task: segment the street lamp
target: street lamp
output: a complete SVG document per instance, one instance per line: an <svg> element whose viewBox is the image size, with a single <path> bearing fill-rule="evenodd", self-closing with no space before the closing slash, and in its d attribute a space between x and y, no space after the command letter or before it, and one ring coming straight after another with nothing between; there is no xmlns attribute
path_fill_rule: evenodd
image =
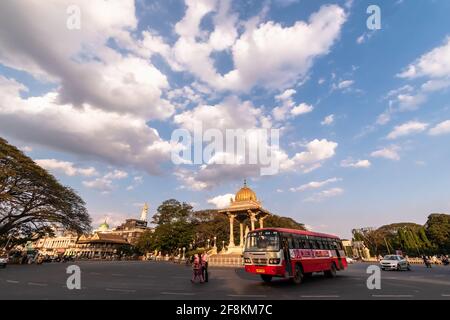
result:
<svg viewBox="0 0 450 320"><path fill-rule="evenodd" d="M187 248L183 247L183 253L182 260L185 260L185 253L186 249Z"/></svg>
<svg viewBox="0 0 450 320"><path fill-rule="evenodd" d="M209 250L210 246L210 239L207 239L207 247Z"/></svg>

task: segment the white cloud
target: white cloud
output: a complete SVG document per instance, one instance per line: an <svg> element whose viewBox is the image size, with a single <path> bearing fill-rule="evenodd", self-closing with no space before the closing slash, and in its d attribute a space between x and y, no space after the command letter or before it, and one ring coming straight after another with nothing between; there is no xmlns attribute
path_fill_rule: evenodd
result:
<svg viewBox="0 0 450 320"><path fill-rule="evenodd" d="M326 116L322 122L321 123L322 126L326 126L330 125L334 123L334 115L332 114L327 116Z"/></svg>
<svg viewBox="0 0 450 320"><path fill-rule="evenodd" d="M429 124L416 121L411 121L404 124L395 127L393 131L388 134L387 138L393 140L398 138L425 131Z"/></svg>
<svg viewBox="0 0 450 320"><path fill-rule="evenodd" d="M342 90L342 89L346 89L350 87L354 84L354 81L352 80L346 80L339 82L339 83L337 87Z"/></svg>
<svg viewBox="0 0 450 320"><path fill-rule="evenodd" d="M89 177L94 176L99 174L94 167L83 168L79 168L74 165L74 163L66 161L62 161L55 159L38 159L34 160L38 165L44 168L53 172L61 172L68 176L75 176L79 175Z"/></svg>
<svg viewBox="0 0 450 320"><path fill-rule="evenodd" d="M221 209L226 207L230 205L230 199L234 199L234 195L232 194L226 194L224 195L220 195L207 200L207 203L215 205L215 206L217 209Z"/></svg>
<svg viewBox="0 0 450 320"><path fill-rule="evenodd" d="M0 15L0 29L9 31L0 34L0 62L7 66L28 72L40 79L57 85L58 104L69 104L81 109L86 105L108 111L144 116L148 119L165 119L173 115L174 109L170 103L161 98L163 91L169 87L167 78L147 60L131 54L123 55L107 46L107 42L112 39L131 39L130 31L138 27L133 0L116 1L112 2L80 0L76 2L82 12L81 31L71 30L66 27L67 9L74 2L69 0L50 0L43 2L15 1L3 3ZM38 19L40 23L29 23ZM40 35L37 42L35 35Z"/></svg>
<svg viewBox="0 0 450 320"><path fill-rule="evenodd" d="M103 177L101 178L97 178L93 180L89 181L83 181L83 185L88 188L93 189L100 191L105 194L108 193L113 190L113 186L112 181Z"/></svg>
<svg viewBox="0 0 450 320"><path fill-rule="evenodd" d="M147 126L145 119L133 116L104 111L87 105L82 110L70 105L62 105L58 103L58 93L52 92L40 97L20 98L20 91L25 87L15 81L0 76L0 85L3 89L0 93L0 133L31 143L35 143L49 147L53 149L72 153L86 160L98 159L117 166L131 166L152 174L160 173L159 165L162 161L170 159L170 153L173 146L160 138L156 130Z"/></svg>
<svg viewBox="0 0 450 320"><path fill-rule="evenodd" d="M396 161L400 160L400 156L398 152L399 151L399 147L397 146L390 146L392 147L388 147L377 150L371 153L371 156L377 158L383 158Z"/></svg>
<svg viewBox="0 0 450 320"><path fill-rule="evenodd" d="M371 162L368 160L357 160L355 161L351 159L349 159L341 161L341 167L348 168L370 168L371 166Z"/></svg>
<svg viewBox="0 0 450 320"><path fill-rule="evenodd" d="M305 103L301 103L296 106L292 96L297 92L293 89L288 89L281 94L276 96L275 99L282 105L273 108L272 113L275 120L280 121L285 120L290 117L293 117L312 112L314 109L314 107Z"/></svg>
<svg viewBox="0 0 450 320"><path fill-rule="evenodd" d="M434 49L420 57L420 58L413 63L408 66L403 72L398 75L399 77L404 78L412 79L420 77L439 78L443 78L450 77L450 37L448 37L443 45Z"/></svg>
<svg viewBox="0 0 450 320"><path fill-rule="evenodd" d="M116 169L113 171L108 173L103 177L106 179L116 180L117 179L123 179L127 177L128 177L128 173L124 171Z"/></svg>
<svg viewBox="0 0 450 320"><path fill-rule="evenodd" d="M325 190L315 194L313 196L309 197L304 200L306 202L320 202L325 200L329 198L336 197L341 195L344 193L344 189L340 188L333 188L331 189Z"/></svg>
<svg viewBox="0 0 450 320"><path fill-rule="evenodd" d="M188 7L184 17L176 26L176 32L180 36L173 49L173 55L179 65L213 87L220 90L248 91L255 86L260 86L271 89L283 89L304 78L318 56L327 54L332 46L339 36L342 26L346 20L346 15L343 9L336 5L322 6L320 10L311 15L308 22L298 21L290 27L286 27L272 21L261 22L255 19L243 24L245 29L239 37L236 30L239 23L235 15L230 13L227 1L221 1L218 7L214 1L197 1L189 0L185 2ZM232 58L234 69L223 75L219 74L215 68L212 53L217 50L230 50ZM213 12L214 30L210 35L200 29L200 23L204 17Z"/></svg>
<svg viewBox="0 0 450 320"><path fill-rule="evenodd" d="M434 127L429 130L429 134L435 136L439 135L448 134L450 133L450 120L446 120L438 124Z"/></svg>
<svg viewBox="0 0 450 320"><path fill-rule="evenodd" d="M430 80L425 83L421 87L424 92L430 92L439 91L447 88L450 87L450 80Z"/></svg>
<svg viewBox="0 0 450 320"><path fill-rule="evenodd" d="M295 188L290 188L290 191L293 192L302 192L308 190L315 189L319 189L329 184L337 182L342 180L343 179L336 178L333 178L322 181L316 181L310 182L307 184L305 184Z"/></svg>

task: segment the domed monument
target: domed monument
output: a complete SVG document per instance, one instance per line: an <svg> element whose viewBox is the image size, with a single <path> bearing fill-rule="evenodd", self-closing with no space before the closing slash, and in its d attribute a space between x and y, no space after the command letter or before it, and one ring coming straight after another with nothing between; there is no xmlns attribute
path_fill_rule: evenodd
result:
<svg viewBox="0 0 450 320"><path fill-rule="evenodd" d="M218 211L227 215L230 222L230 232L229 236L230 240L228 245L227 254L242 253L244 245L244 237L249 230L249 226L245 226L245 235L244 232L244 222L248 217L250 220L250 229L252 232L255 228L255 223L259 221L259 228L264 228L264 219L270 215L270 212L263 208L254 191L247 186L246 180L244 180L244 185L236 194L234 200L230 198L230 205L226 208ZM235 220L240 224L240 234L239 245L236 245L234 239L234 232L233 234Z"/></svg>

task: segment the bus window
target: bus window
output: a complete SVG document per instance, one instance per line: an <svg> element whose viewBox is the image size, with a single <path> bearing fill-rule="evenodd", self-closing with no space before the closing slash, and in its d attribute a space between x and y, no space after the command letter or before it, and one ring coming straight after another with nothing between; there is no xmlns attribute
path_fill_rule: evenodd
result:
<svg viewBox="0 0 450 320"><path fill-rule="evenodd" d="M293 249L294 247L294 242L292 237L288 237L288 243L289 249Z"/></svg>
<svg viewBox="0 0 450 320"><path fill-rule="evenodd" d="M301 247L301 241L299 237L298 236L294 236L294 248L296 249L300 249Z"/></svg>

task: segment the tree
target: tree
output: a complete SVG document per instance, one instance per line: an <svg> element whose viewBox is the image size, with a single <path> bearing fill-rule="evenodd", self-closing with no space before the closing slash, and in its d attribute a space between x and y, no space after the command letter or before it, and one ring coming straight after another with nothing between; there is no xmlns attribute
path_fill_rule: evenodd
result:
<svg viewBox="0 0 450 320"><path fill-rule="evenodd" d="M163 202L157 209L157 213L153 217L152 223L159 225L170 223L178 221L189 221L192 216L192 206L186 202L181 203L177 200L173 199L170 199Z"/></svg>
<svg viewBox="0 0 450 320"><path fill-rule="evenodd" d="M24 241L37 238L47 233L52 233L52 226L59 226L78 233L89 231L91 221L86 209L84 202L72 188L61 185L54 177L15 147L11 145L5 140L0 137L0 241L5 242L7 238L20 239Z"/></svg>
<svg viewBox="0 0 450 320"><path fill-rule="evenodd" d="M431 214L428 219L425 225L425 231L428 238L437 248L441 253L450 253L450 215L446 214Z"/></svg>

